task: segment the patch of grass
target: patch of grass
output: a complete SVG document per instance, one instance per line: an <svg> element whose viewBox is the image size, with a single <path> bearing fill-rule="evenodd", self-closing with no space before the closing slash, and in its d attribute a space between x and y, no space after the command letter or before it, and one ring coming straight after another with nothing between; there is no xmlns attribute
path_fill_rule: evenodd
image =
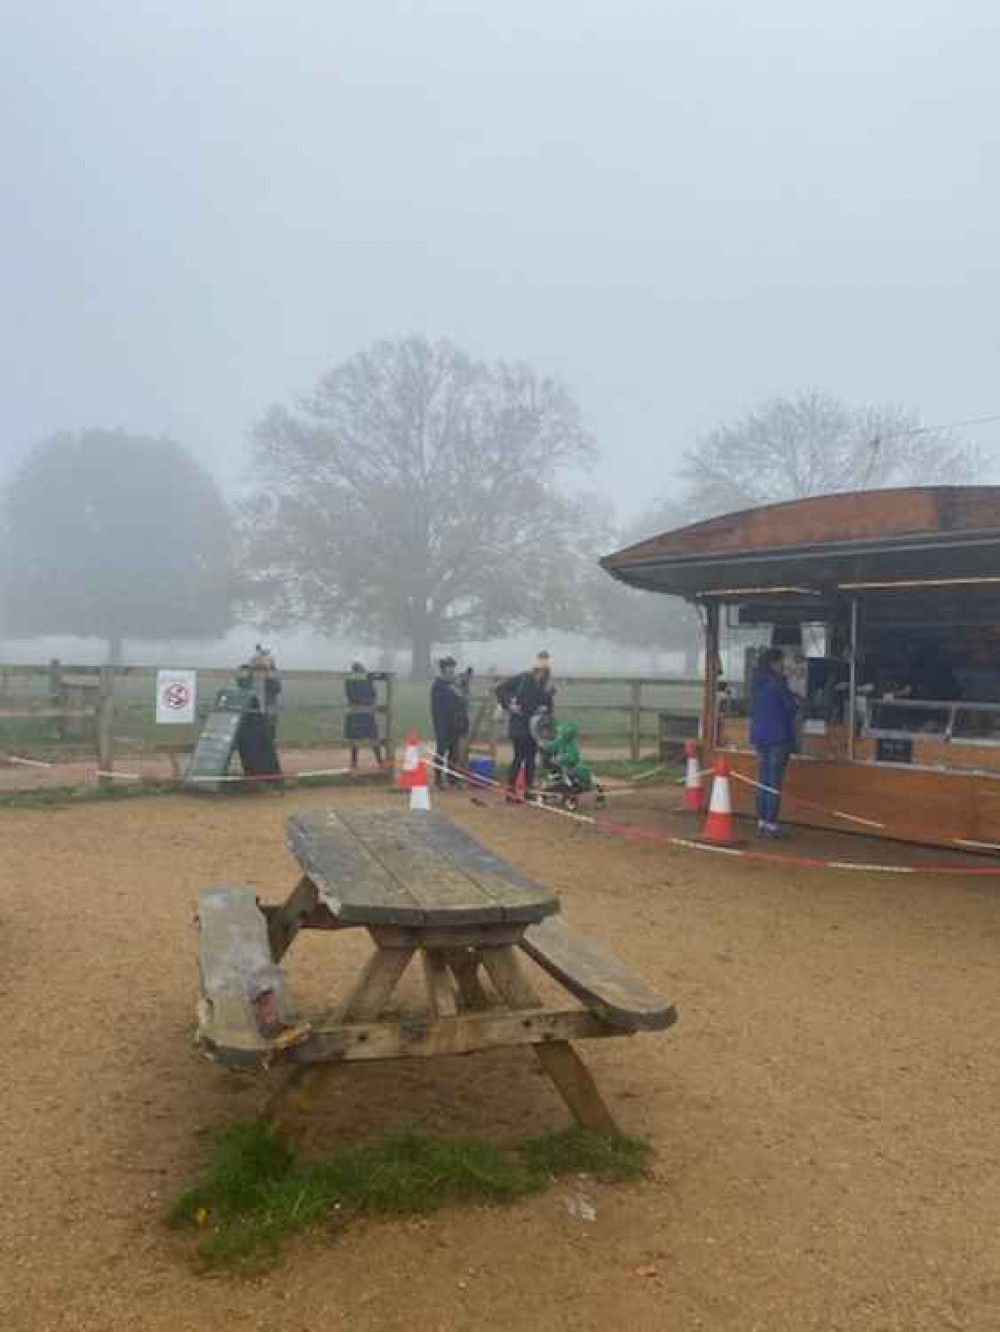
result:
<svg viewBox="0 0 1000 1332"><path fill-rule="evenodd" d="M570 1129L527 1140L520 1147L521 1158L534 1174L552 1178L571 1172L583 1173L607 1180L630 1180L639 1178L650 1164L652 1151L648 1143L623 1135L603 1136Z"/></svg>
<svg viewBox="0 0 1000 1332"><path fill-rule="evenodd" d="M210 1158L201 1179L181 1196L167 1217L171 1227L198 1229L197 1259L203 1270L252 1265L276 1258L284 1238L294 1231L321 1224L344 1224L357 1217L394 1217L428 1214L449 1203L478 1200L505 1203L539 1191L560 1174L586 1173L608 1181L638 1178L652 1155L647 1144L621 1136L605 1138L573 1130L536 1137L508 1149L479 1139L438 1140L412 1133L352 1147L315 1160L297 1161L281 1132L259 1120L230 1125L213 1139Z"/></svg>
<svg viewBox="0 0 1000 1332"><path fill-rule="evenodd" d="M618 760L588 760L589 765L598 776L610 777L626 780L637 780L661 766L655 756L635 761L626 759ZM649 779L649 785L656 785L677 780L684 774L681 765L668 765Z"/></svg>
<svg viewBox="0 0 1000 1332"><path fill-rule="evenodd" d="M41 788L34 790L17 791L0 793L0 808L27 809L59 808L82 803L101 802L131 798L142 795L170 794L175 792L176 788L152 782L103 786L96 783Z"/></svg>

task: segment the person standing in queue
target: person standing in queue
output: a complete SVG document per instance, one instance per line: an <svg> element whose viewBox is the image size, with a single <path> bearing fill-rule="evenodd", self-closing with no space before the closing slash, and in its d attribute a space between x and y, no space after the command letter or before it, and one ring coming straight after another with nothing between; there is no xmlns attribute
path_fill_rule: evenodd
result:
<svg viewBox="0 0 1000 1332"><path fill-rule="evenodd" d="M764 652L752 681L750 738L758 756L757 831L758 836L777 838L785 835L779 824L781 792L787 764L796 744L796 721L800 702L786 681L784 670L784 654L781 649L771 648Z"/></svg>
<svg viewBox="0 0 1000 1332"><path fill-rule="evenodd" d="M385 678L383 673L368 672L361 661L355 661L344 681L347 708L344 715L344 737L350 747L350 771L355 774L359 768L360 745L362 741L369 743L377 766L382 768L384 760L376 710L378 698L376 681Z"/></svg>
<svg viewBox="0 0 1000 1332"><path fill-rule="evenodd" d="M513 748L513 758L508 774L508 799L515 799L519 774L524 773L526 795L530 795L533 787L538 747L533 724L540 715L551 709L554 693L551 681L551 669L547 653L539 656L532 670L514 676L500 684L495 691L498 703L508 717L508 729Z"/></svg>
<svg viewBox="0 0 1000 1332"><path fill-rule="evenodd" d="M467 698L456 675L457 662L449 656L439 659L439 672L432 684L430 697L432 718L436 746L435 783L437 789L442 791L447 775L448 786L459 785L460 747L462 738L468 729L468 709Z"/></svg>

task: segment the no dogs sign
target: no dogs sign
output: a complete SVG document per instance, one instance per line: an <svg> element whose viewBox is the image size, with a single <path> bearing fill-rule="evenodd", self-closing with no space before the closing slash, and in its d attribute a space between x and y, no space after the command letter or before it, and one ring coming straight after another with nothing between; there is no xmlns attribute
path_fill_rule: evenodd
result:
<svg viewBox="0 0 1000 1332"><path fill-rule="evenodd" d="M193 670L158 670L156 685L156 724L189 724L195 722L197 691L197 673Z"/></svg>

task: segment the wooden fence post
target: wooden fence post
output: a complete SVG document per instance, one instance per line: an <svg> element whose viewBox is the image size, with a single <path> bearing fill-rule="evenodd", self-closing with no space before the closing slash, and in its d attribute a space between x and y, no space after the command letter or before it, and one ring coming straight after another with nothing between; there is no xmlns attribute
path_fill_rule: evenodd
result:
<svg viewBox="0 0 1000 1332"><path fill-rule="evenodd" d="M641 704L642 684L640 680L633 680L630 684L630 756L633 761L638 761L641 757Z"/></svg>
<svg viewBox="0 0 1000 1332"><path fill-rule="evenodd" d="M114 667L110 665L102 665L99 672L99 694L97 716L97 764L99 776L99 783L103 786L111 786L114 759L113 750L114 686L115 674Z"/></svg>
<svg viewBox="0 0 1000 1332"><path fill-rule="evenodd" d="M387 763L392 770L395 764L395 674L387 671L385 682L385 753Z"/></svg>

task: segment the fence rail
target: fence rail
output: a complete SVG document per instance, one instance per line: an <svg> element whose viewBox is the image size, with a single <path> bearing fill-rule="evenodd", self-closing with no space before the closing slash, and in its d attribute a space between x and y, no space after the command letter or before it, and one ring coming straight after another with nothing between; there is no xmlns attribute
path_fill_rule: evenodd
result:
<svg viewBox="0 0 1000 1332"><path fill-rule="evenodd" d="M19 772L34 769L33 760L46 760L57 766L95 762L98 774L114 773L116 750L124 761L170 759L171 768L178 773L178 757L192 749L218 686L233 682L233 670L217 667L198 668L198 718L194 725L156 725L154 701L155 667L129 665L96 667L73 663L0 664L0 764L8 790L14 778L9 765L20 760ZM663 711L698 711L702 687L700 679L682 678L571 675L556 677L556 711L577 721L582 744L608 748L634 759L657 743L657 715ZM279 726L282 749L337 750L344 748L343 718L350 711L342 685L349 672L310 669L282 671L283 690ZM397 737L412 729L430 738L429 686L399 680L390 675L380 680L376 709L383 741L391 750ZM497 756L498 747L506 743L506 725L495 720L495 688L503 676L475 675L469 703L473 746Z"/></svg>

